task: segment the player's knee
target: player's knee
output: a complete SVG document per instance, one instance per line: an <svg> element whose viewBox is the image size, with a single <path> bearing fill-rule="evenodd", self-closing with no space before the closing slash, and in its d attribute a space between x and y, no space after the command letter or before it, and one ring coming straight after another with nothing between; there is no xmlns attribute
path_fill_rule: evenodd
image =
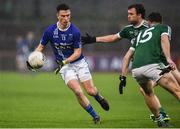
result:
<svg viewBox="0 0 180 129"><path fill-rule="evenodd" d="M172 80L171 76L169 76L169 74L165 74L163 78L162 77L164 85L170 85L168 84L172 82Z"/></svg>
<svg viewBox="0 0 180 129"><path fill-rule="evenodd" d="M140 91L141 92L143 96L151 96L153 94L153 90L150 88L148 88L147 84L143 84L142 86L141 84Z"/></svg>
<svg viewBox="0 0 180 129"><path fill-rule="evenodd" d="M97 92L95 88L94 87L88 88L87 92L88 94L88 95L92 96L96 95Z"/></svg>
<svg viewBox="0 0 180 129"><path fill-rule="evenodd" d="M153 91L149 89L142 89L141 92L143 95L144 96L152 97L151 96L153 95Z"/></svg>
<svg viewBox="0 0 180 129"><path fill-rule="evenodd" d="M83 94L82 90L77 89L79 90L74 90L75 95L78 97L84 96L83 95Z"/></svg>

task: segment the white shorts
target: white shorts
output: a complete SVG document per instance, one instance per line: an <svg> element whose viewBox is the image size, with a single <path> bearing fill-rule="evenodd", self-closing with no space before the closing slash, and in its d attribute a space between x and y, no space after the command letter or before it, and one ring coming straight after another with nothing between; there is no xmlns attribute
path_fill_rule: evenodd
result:
<svg viewBox="0 0 180 129"><path fill-rule="evenodd" d="M90 71L88 67L88 64L85 59L82 59L78 61L71 64L68 64L62 67L61 71L60 69L60 73L62 77L62 78L65 82L66 85L70 80L71 80L75 79L80 81L81 82L82 82L92 79L92 77Z"/></svg>
<svg viewBox="0 0 180 129"><path fill-rule="evenodd" d="M161 69L166 67L162 64L149 64L151 65L146 65L139 68L132 69L132 74L133 76L141 86L141 84L145 84L150 80L151 80L155 83L163 76L158 74L162 73L161 72L160 68Z"/></svg>

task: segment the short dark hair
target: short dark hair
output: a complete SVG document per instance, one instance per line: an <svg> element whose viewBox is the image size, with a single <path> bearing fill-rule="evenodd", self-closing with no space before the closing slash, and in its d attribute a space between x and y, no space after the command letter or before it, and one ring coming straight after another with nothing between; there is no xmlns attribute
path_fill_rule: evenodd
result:
<svg viewBox="0 0 180 129"><path fill-rule="evenodd" d="M149 14L148 19L150 22L155 22L162 23L162 15L160 13L156 12L153 12Z"/></svg>
<svg viewBox="0 0 180 129"><path fill-rule="evenodd" d="M64 4L59 4L56 9L58 13L60 10L69 10L70 9L69 6L63 3Z"/></svg>
<svg viewBox="0 0 180 129"><path fill-rule="evenodd" d="M141 14L141 15L144 20L145 16L145 9L143 5L141 4L133 4L129 6L128 9L128 10L134 8L136 9L137 14Z"/></svg>

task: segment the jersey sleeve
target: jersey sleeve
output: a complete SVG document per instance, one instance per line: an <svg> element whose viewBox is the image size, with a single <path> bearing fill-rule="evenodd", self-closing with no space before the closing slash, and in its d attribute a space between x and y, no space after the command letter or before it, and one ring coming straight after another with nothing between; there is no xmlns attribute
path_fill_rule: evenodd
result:
<svg viewBox="0 0 180 129"><path fill-rule="evenodd" d="M129 38L127 36L127 32L126 28L124 28L119 32L119 36L122 38Z"/></svg>
<svg viewBox="0 0 180 129"><path fill-rule="evenodd" d="M80 31L76 31L73 36L73 41L74 39L73 46L75 48L81 48L81 36Z"/></svg>
<svg viewBox="0 0 180 129"><path fill-rule="evenodd" d="M42 37L41 38L40 43L45 46L49 41L50 40L49 36L50 38L50 34L47 28L45 31L46 32L44 32Z"/></svg>
<svg viewBox="0 0 180 129"><path fill-rule="evenodd" d="M168 35L170 41L171 39L171 28L169 26L165 25L164 24L161 28L161 36L165 34L166 35Z"/></svg>

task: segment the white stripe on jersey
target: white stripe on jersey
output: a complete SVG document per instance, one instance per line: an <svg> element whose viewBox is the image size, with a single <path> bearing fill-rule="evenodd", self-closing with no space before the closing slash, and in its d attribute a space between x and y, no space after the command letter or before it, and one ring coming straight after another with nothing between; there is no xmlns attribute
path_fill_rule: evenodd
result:
<svg viewBox="0 0 180 129"><path fill-rule="evenodd" d="M170 26L168 26L168 28L169 40L171 40L171 35L172 31Z"/></svg>

